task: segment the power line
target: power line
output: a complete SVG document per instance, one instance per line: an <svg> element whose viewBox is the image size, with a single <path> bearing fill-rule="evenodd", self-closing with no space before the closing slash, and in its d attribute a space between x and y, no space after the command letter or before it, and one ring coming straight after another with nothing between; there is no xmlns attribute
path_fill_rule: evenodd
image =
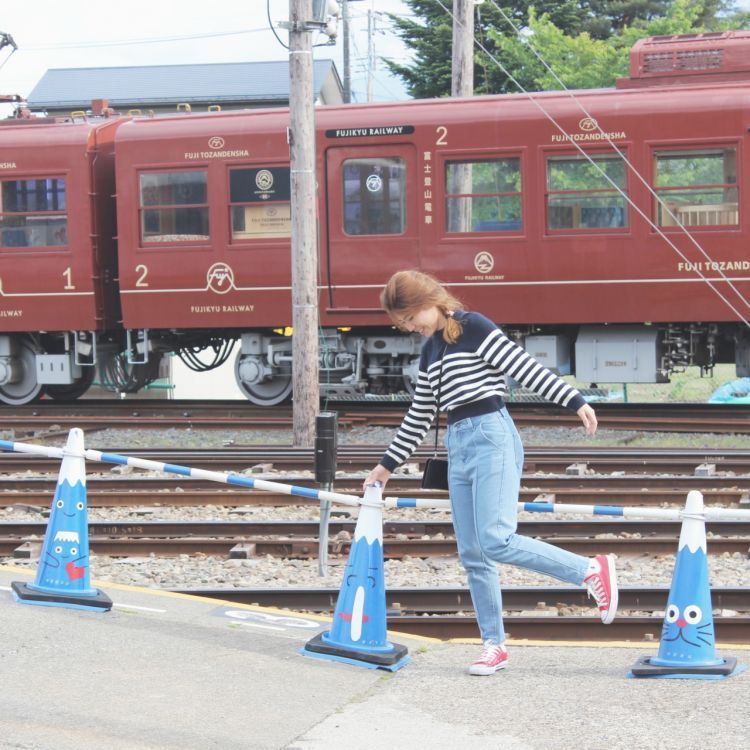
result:
<svg viewBox="0 0 750 750"><path fill-rule="evenodd" d="M601 127L584 105L563 82L534 46L531 42L528 46L537 58L552 75L565 92L569 95L585 116L590 118L597 123L597 128L609 145L622 160L662 208L682 231L687 238L706 260L713 264L713 260L693 234L679 219L633 164L626 155ZM640 214L659 235L687 263L687 258L679 249L643 211L621 189L617 188L634 210ZM745 325L750 329L750 321L733 306L729 301L700 270L696 271L708 285L740 318ZM719 274L745 306L750 309L750 303L716 263ZM506 21L521 39L521 30L497 4L494 0L490 0ZM564 133L560 126L555 122L556 126ZM601 168L595 165L603 175ZM610 183L614 184L605 174ZM583 149L578 149L583 153Z"/></svg>
<svg viewBox="0 0 750 750"><path fill-rule="evenodd" d="M157 44L184 41L258 33L268 31L267 27L260 28L197 34L167 37L149 38L125 40L92 41L84 41L46 45L24 45L21 51L44 51L70 49L81 49L102 47L131 46L145 44Z"/></svg>
<svg viewBox="0 0 750 750"><path fill-rule="evenodd" d="M683 261L689 262L687 257L663 231L605 171L591 157L577 142L570 138L567 132L534 94L526 89L500 61L496 56L489 51L475 35L474 42L543 115L553 124L562 135L569 139L572 145L603 177L621 196L636 213L650 226ZM750 322L700 269L694 270L706 284L732 311L746 327L750 328ZM646 183L645 179L625 157L610 138L604 133L606 141L642 182ZM679 227L706 258L710 257L687 228L675 218ZM722 271L718 271L723 279L746 306L750 307L747 300ZM591 116L575 95L558 79L564 90L587 116ZM520 38L520 31L499 7L494 0L490 0L500 12ZM453 12L444 5L442 0L436 0L443 10L456 22ZM537 51L531 49L549 71L553 72ZM599 131L603 133L602 128L597 124Z"/></svg>

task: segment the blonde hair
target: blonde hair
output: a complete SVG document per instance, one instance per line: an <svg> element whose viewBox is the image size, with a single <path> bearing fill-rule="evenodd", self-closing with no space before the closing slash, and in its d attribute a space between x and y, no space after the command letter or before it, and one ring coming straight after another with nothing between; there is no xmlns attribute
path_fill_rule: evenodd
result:
<svg viewBox="0 0 750 750"><path fill-rule="evenodd" d="M461 302L447 291L439 281L430 275L414 270L396 272L388 281L380 296L381 305L391 319L398 327L403 329L403 319L423 309L434 306L446 317L446 324L441 333L445 342L452 344L457 341L462 332L461 324L452 317L452 312L463 309Z"/></svg>

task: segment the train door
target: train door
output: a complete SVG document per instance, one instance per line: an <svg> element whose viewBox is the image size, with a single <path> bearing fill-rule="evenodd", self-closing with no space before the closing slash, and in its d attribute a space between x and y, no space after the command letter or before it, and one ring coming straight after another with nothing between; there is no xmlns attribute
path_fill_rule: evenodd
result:
<svg viewBox="0 0 750 750"><path fill-rule="evenodd" d="M326 162L328 191L327 228L328 244L326 257L329 287L329 311L370 312L380 309L379 294L385 282L395 271L419 266L417 192L409 187L416 183L416 151L412 145L386 145L382 146L332 148L327 151Z"/></svg>

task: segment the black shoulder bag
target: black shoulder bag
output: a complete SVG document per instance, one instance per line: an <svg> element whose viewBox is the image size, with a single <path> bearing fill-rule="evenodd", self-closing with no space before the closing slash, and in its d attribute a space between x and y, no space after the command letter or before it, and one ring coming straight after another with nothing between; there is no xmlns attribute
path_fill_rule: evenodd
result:
<svg viewBox="0 0 750 750"><path fill-rule="evenodd" d="M440 397L442 381L443 363L443 359L448 346L446 345L441 356L441 363L438 387L436 420L435 431L435 444L433 456L427 459L425 465L421 485L422 489L448 490L448 460L437 457L440 414Z"/></svg>

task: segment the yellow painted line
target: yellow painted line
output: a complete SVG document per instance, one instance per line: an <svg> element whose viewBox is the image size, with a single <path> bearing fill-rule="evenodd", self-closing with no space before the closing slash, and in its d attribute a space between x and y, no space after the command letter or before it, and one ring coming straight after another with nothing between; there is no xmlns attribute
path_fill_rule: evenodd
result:
<svg viewBox="0 0 750 750"><path fill-rule="evenodd" d="M324 623L330 623L330 618L313 613L254 605L172 592L105 581L92 580L92 585L105 589L114 589L158 597L179 599L203 603L214 603L218 606L261 612L268 612L288 617L296 615ZM586 648L658 649L659 644L656 640L650 641L568 641L509 639L505 642L510 646L550 647L571 648L575 647ZM465 638L443 639L388 630L389 636L400 637L427 643L450 643L460 645L481 645L481 638ZM717 643L716 648L722 650L733 650L750 651L750 644ZM28 569L4 565L0 565L0 571L31 576L36 574Z"/></svg>
<svg viewBox="0 0 750 750"><path fill-rule="evenodd" d="M225 606L229 608L277 614L287 617L298 616L324 623L330 623L332 618L304 611L283 609L234 602L230 601L161 590L116 583L109 581L100 581L92 579L91 584L96 587L107 590L112 589L158 597L192 601L204 604L214 604L218 606ZM400 637L428 643L443 643L441 639L388 630L389 636ZM0 571L25 575L32 577L36 573L27 569L4 565L0 565ZM121 607L126 608L128 604L116 602Z"/></svg>
<svg viewBox="0 0 750 750"><path fill-rule="evenodd" d="M516 639L509 638L505 643L510 646L550 647L571 648L614 648L643 650L645 648L654 650L659 648L659 642L655 640L651 641L580 641L534 640ZM735 650L750 651L750 644L724 643L716 643L717 650ZM450 643L470 645L482 645L482 640L478 638L457 638L446 641Z"/></svg>
<svg viewBox="0 0 750 750"><path fill-rule="evenodd" d="M113 589L163 598L171 598L221 606L249 611L268 612L288 617L297 615L323 623L330 623L330 618L306 611L281 609L198 596L105 581L91 580L92 585L105 589ZM605 648L639 649L659 647L658 641L569 641L509 639L505 642L510 646ZM443 639L388 630L389 635L427 643L445 643L473 645L482 645L481 638L465 638ZM750 651L750 644L716 643L716 649ZM0 565L0 571L30 576L34 576L35 572L14 566ZM117 603L126 608L127 604Z"/></svg>

